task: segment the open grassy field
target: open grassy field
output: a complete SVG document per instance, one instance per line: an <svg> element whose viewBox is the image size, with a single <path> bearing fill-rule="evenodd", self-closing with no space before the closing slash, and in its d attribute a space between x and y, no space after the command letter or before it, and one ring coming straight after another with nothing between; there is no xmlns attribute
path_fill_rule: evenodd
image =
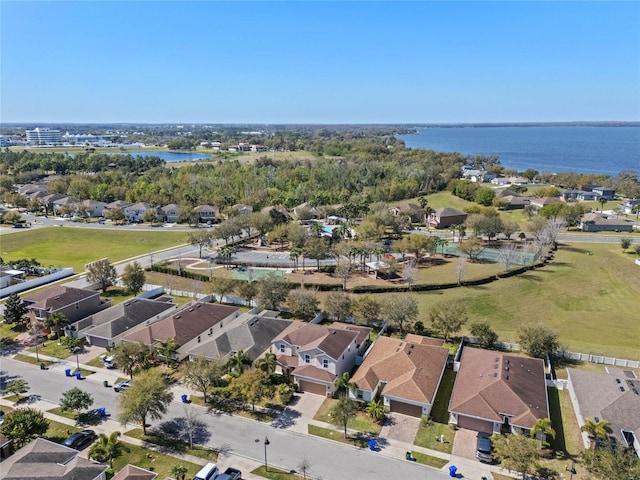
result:
<svg viewBox="0 0 640 480"><path fill-rule="evenodd" d="M517 328L520 324L541 322L559 332L561 342L572 351L607 355L631 359L640 359L640 326L637 321L640 310L640 267L634 264L634 255L623 253L618 244L580 244L564 245L557 251L554 262L543 268L515 277L476 287L465 287L447 290L413 294L419 304L419 318L429 327L428 313L431 306L441 300L453 300L461 302L467 307L470 322L486 319L498 333L502 341L515 341Z"/></svg>
<svg viewBox="0 0 640 480"><path fill-rule="evenodd" d="M103 230L80 228L51 228L35 229L15 235L7 235L2 237L1 255L5 261L23 258L35 258L45 266L64 267L73 267L75 272L82 272L86 263L105 257L114 262L160 249L167 248L185 243L187 239L187 232L170 232L136 231L107 229Z"/></svg>

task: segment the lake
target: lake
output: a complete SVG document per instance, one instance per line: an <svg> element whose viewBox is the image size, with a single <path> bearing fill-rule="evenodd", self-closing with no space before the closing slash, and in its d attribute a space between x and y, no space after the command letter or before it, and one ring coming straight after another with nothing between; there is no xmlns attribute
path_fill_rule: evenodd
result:
<svg viewBox="0 0 640 480"><path fill-rule="evenodd" d="M178 152L156 151L120 151L116 152L109 152L109 154L128 154L132 156L141 156L145 157L152 156L156 156L167 162L195 161L200 160L212 160L213 156L212 155L189 152Z"/></svg>
<svg viewBox="0 0 640 480"><path fill-rule="evenodd" d="M540 171L590 173L605 174L613 176L624 170L640 171L640 126L612 127L568 126L536 126L526 127L506 126L504 127L440 127L418 128L418 134L398 136L408 148L418 148L444 152L457 152L467 155L497 155L505 168L521 171L531 168Z"/></svg>

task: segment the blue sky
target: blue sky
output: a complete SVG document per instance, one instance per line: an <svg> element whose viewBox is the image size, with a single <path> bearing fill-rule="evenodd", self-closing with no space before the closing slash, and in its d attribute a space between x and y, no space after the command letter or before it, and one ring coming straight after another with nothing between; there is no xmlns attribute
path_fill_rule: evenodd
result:
<svg viewBox="0 0 640 480"><path fill-rule="evenodd" d="M1 1L1 122L368 123L394 123L640 120L640 2L294 2L144 2Z"/></svg>

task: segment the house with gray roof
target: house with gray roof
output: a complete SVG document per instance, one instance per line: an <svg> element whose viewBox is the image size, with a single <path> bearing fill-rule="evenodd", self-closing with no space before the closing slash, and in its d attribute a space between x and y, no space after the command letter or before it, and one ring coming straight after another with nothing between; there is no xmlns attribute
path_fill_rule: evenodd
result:
<svg viewBox="0 0 640 480"><path fill-rule="evenodd" d="M606 367L604 372L592 372L568 368L568 389L579 426L583 426L587 417L597 422L603 420L609 421L611 427L610 440L613 444L633 448L640 457L640 381L633 371L610 367ZM590 446L592 439L583 431L583 441L586 448Z"/></svg>
<svg viewBox="0 0 640 480"><path fill-rule="evenodd" d="M42 438L37 438L20 449L0 464L0 478L6 480L106 480L106 471L109 466L96 463L79 456L79 452L75 450Z"/></svg>
<svg viewBox="0 0 640 480"><path fill-rule="evenodd" d="M203 357L208 360L223 359L233 355L241 349L254 361L265 353L271 346L272 339L278 335L290 325L293 321L277 318L279 312L265 311L258 313L252 310L227 323L222 329L217 329L200 344L189 350L189 358L193 360L198 357Z"/></svg>
<svg viewBox="0 0 640 480"><path fill-rule="evenodd" d="M617 232L629 232L633 231L634 222L628 219L596 212L592 212L583 215L580 220L580 230L587 232L614 231Z"/></svg>
<svg viewBox="0 0 640 480"><path fill-rule="evenodd" d="M169 301L160 301L136 297L126 301L90 316L84 318L66 328L67 334L79 338L83 337L92 345L108 348L120 345L123 336L131 330L142 324L148 324L162 319L176 310L177 306Z"/></svg>
<svg viewBox="0 0 640 480"><path fill-rule="evenodd" d="M443 207L435 210L431 215L429 220L431 227L439 229L448 228L453 225L459 225L464 223L467 218L467 213L464 212L452 207Z"/></svg>

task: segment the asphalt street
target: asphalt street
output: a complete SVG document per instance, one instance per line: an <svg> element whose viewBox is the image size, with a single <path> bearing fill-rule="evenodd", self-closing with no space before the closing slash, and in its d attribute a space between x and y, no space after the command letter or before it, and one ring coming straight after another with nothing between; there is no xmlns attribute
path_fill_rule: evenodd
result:
<svg viewBox="0 0 640 480"><path fill-rule="evenodd" d="M226 414L208 413L203 407L198 418L204 424L208 438L203 443L212 448L244 457L259 463L264 462L264 438L268 437L270 444L267 448L269 465L291 470L305 457L312 462L314 477L326 480L338 480L352 478L389 479L412 479L443 480L450 477L444 473L400 458L393 458L379 453L353 447L328 440L251 420ZM2 356L0 378L6 382L18 376L25 379L31 387L29 394L57 404L64 391L76 386L91 394L95 401L93 407L105 407L113 418L117 418L117 399L119 394L97 382L88 379L79 381L72 377L65 377L62 368L43 371L31 365ZM152 427L164 421L185 417L184 405L177 396L170 406L167 414L160 422L152 422Z"/></svg>

